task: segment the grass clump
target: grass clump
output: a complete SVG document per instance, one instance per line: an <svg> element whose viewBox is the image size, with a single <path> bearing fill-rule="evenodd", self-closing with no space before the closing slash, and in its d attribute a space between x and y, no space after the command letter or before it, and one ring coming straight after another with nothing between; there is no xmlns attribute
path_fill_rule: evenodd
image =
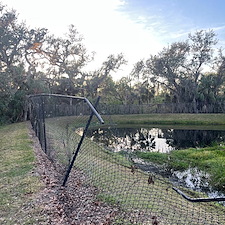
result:
<svg viewBox="0 0 225 225"><path fill-rule="evenodd" d="M100 194L99 194L96 196L98 200L103 201L109 204L114 205L118 203L118 201L115 197L102 193Z"/></svg>
<svg viewBox="0 0 225 225"><path fill-rule="evenodd" d="M136 152L137 157L140 158L144 159L145 160L150 161L154 163L161 164L167 163L168 157L168 155L166 154L164 154L156 152Z"/></svg>
<svg viewBox="0 0 225 225"><path fill-rule="evenodd" d="M189 168L197 168L200 170L207 172L210 176L210 184L219 190L224 190L225 182L225 145L217 145L216 146L203 148L199 149L192 148L183 150L174 150L169 153L147 152L140 152L136 153L138 157L151 162L159 164L164 164L170 169L178 170L179 171L183 171Z"/></svg>

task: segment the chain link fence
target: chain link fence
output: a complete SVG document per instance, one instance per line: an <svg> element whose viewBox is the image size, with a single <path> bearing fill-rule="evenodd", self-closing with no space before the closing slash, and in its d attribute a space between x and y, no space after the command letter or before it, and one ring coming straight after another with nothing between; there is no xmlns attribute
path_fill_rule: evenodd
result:
<svg viewBox="0 0 225 225"><path fill-rule="evenodd" d="M74 170L81 171L85 176L85 182L98 190L96 198L120 209L120 213L116 216L112 224L158 224L162 225L171 224L190 224L195 225L200 224L213 225L217 225L225 224L225 207L222 203L224 202L225 198L212 199L208 198L204 193L193 191L181 186L175 186L167 178L162 176L156 171L147 171L142 168L148 164L137 160L134 156L131 151L114 151L98 141L98 143L90 137L86 137L87 131L99 129L104 126L105 132L116 138L112 127L116 128L107 112L107 107L101 107L99 110L101 117L95 109L97 102L94 108L86 98L78 98L69 96L55 95L38 95L34 96L29 96L27 106L31 123L40 141L42 148L48 156L54 163L56 168L61 175L62 185L66 185L67 179L73 179L68 176L73 165ZM105 123L103 126L103 118Z"/></svg>
<svg viewBox="0 0 225 225"><path fill-rule="evenodd" d="M225 102L218 102L220 103L210 104L190 103L163 103L157 104L159 103L141 104L122 104L124 105L117 104L111 105L107 105L107 112L108 112L112 114L141 114L162 113L225 113Z"/></svg>

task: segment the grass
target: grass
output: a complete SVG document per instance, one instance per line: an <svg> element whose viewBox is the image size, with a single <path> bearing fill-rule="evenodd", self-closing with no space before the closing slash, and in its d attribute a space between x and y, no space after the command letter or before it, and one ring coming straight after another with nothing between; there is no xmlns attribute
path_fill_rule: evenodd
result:
<svg viewBox="0 0 225 225"><path fill-rule="evenodd" d="M76 162L75 166L83 170L92 185L96 186L100 191L98 198L112 204L118 204L125 210L143 209L161 217L162 224L165 222L172 222L169 224L179 224L179 221L185 221L189 224L206 224L210 222L217 224L224 220L225 208L213 203L192 203L188 202L172 190L171 185L166 180L159 177L154 177L154 184L148 184L149 175L138 170L133 173L131 168L132 164L126 157L121 155L112 153L88 139L86 139ZM32 205L35 202L34 197L41 187L39 178L32 173L33 171L35 159L32 147L32 142L27 133L27 125L24 123L19 123L1 127L0 128L0 224L44 224L44 218L40 215L40 211ZM224 125L224 115L220 114L183 115L179 113L179 117L172 114L165 114L161 115L147 115L115 116L117 123L126 124L130 122L130 124L162 124L165 120L167 124L208 125ZM191 149L189 155L185 152L180 152L181 155L174 155L171 161L171 165L185 169L188 164L196 165L202 162L201 167L207 170L211 167L215 168L215 174L223 176L224 172L215 165L223 162L224 150L221 145L221 150L214 146L214 149L202 149L202 152ZM65 120L71 125L71 120L75 121L73 117L53 120L51 125L53 138L56 134L57 145L60 146L60 151L65 149L65 145L68 141L68 130L65 130ZM160 155L155 154L153 158L155 162L163 162L168 159L168 155ZM75 143L67 143L71 146L71 151L74 150ZM192 158L192 161L185 161L184 158ZM69 139L76 142L77 137ZM65 151L60 154L61 158L65 153ZM195 118L198 122L194 123Z"/></svg>
<svg viewBox="0 0 225 225"><path fill-rule="evenodd" d="M130 213L136 210L140 212L143 211L161 217L162 224L169 222L169 224L179 224L178 221L187 222L187 224L209 224L208 216L212 218L209 219L216 224L216 221L224 221L225 208L214 203L192 203L187 201L179 195L172 189L172 185L165 179L159 176L146 173L138 169L132 170L132 163L127 156L116 153L109 152L101 146L87 138L86 138L75 162L75 167L83 171L86 175L87 183L98 188L99 192L98 198L108 203L119 205L120 208ZM64 123L61 127L62 121L68 124L75 124L76 117L64 117L61 122L60 117L56 120L50 118L47 122L47 126L48 132L52 132L51 137L56 137L56 142L53 142L56 151L62 151L60 146L64 146L58 142L66 143L66 136L68 132ZM167 160L168 156L162 155L160 159L155 154L155 160ZM204 197L199 193L189 192L189 195ZM68 129L73 132L70 137L79 135L72 129ZM152 184L148 182L149 176L154 176ZM67 143L70 147L76 145L74 144ZM71 138L70 141L77 140L77 138ZM61 135L56 135L58 131Z"/></svg>
<svg viewBox="0 0 225 225"><path fill-rule="evenodd" d="M225 114L134 114L132 115L113 115L112 118L116 123L121 124L128 124L155 125L189 125L187 126L194 125L203 125L207 126L212 125L225 125Z"/></svg>
<svg viewBox="0 0 225 225"><path fill-rule="evenodd" d="M32 142L28 135L28 129L26 123L18 123L0 127L0 224L36 224L42 221L41 214L35 207L29 207L34 199L35 195L40 189L41 187L39 178L33 174L35 158L32 146Z"/></svg>
<svg viewBox="0 0 225 225"><path fill-rule="evenodd" d="M210 174L211 175L210 184L214 187L220 190L224 191L225 187L225 145L216 144L215 146L200 149L196 149L174 150L169 153L161 153L153 152L149 153L141 152L137 152L137 156L141 158L155 163L168 165L166 167L182 171L187 169L190 167L196 167ZM181 126L182 129L189 129L190 127L194 127L200 129L205 129L206 125L208 129L214 129L215 127L218 129L225 129L225 114L151 114L147 115L116 115L112 116L113 120L119 125L124 125L126 124L135 126L136 125L158 125Z"/></svg>
<svg viewBox="0 0 225 225"><path fill-rule="evenodd" d="M174 150L169 153L147 152L138 152L136 153L139 158L159 164L164 164L169 169L173 168L174 170L183 171L189 168L198 168L198 169L206 172L211 176L209 181L212 186L217 189L224 191L225 189L225 146L220 144L212 147L208 147L199 149L192 148L183 150Z"/></svg>

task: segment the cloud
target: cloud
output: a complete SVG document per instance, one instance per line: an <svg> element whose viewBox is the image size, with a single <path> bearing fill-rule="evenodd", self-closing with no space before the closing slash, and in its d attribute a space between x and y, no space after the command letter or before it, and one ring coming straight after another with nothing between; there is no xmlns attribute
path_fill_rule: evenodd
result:
<svg viewBox="0 0 225 225"><path fill-rule="evenodd" d="M117 1L117 5L114 0L113 2L111 6L102 4L100 9L97 5L92 7L92 11L88 13L88 18L89 19L85 20L84 15L80 14L77 18L84 18L77 24L79 25L78 29L84 34L85 39L85 43L88 49L96 51L96 55L94 65L100 66L101 62L105 60L108 55L111 54L124 53L126 58L129 62L127 66L118 74L117 78L127 75L131 71L132 65L142 58L147 57L152 53L156 53L162 47L159 41L155 36L155 33L150 30L146 29L144 22L146 17L140 17L138 22L133 20L124 12L119 10L124 3L120 1Z"/></svg>
<svg viewBox="0 0 225 225"><path fill-rule="evenodd" d="M217 31L225 30L225 25L221 26L216 26L211 28L212 30Z"/></svg>

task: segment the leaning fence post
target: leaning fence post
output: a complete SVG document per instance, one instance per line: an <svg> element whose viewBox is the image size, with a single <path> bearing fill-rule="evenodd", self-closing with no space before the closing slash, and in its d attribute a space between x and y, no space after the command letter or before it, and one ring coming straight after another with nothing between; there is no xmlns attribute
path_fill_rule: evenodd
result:
<svg viewBox="0 0 225 225"><path fill-rule="evenodd" d="M93 110L91 110L91 114L90 115L87 123L81 138L79 143L78 144L77 148L70 164L67 170L62 186L66 186L65 185L68 179L70 173L75 161L80 149L87 132L88 129L92 119L94 115L95 114ZM99 102L100 98L99 96L94 106L96 108Z"/></svg>

